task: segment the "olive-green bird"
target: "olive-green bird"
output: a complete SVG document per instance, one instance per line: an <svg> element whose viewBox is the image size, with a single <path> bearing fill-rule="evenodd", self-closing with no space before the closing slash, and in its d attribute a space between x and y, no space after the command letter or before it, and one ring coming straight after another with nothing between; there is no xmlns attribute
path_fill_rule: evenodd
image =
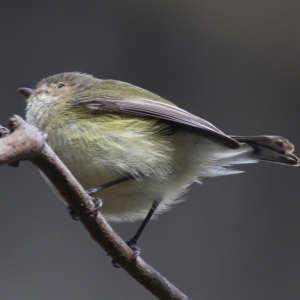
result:
<svg viewBox="0 0 300 300"><path fill-rule="evenodd" d="M115 222L145 220L138 233L131 241L131 246L135 246L141 232L152 215L169 210L172 204L176 203L192 183L199 182L201 178L235 174L242 172L230 168L232 165L265 161L291 166L299 166L299 158L293 154L294 146L285 138L277 136L235 136L227 135L207 121L179 108L169 101L153 93L125 82L98 79L90 75L74 72L51 76L40 81L35 89L19 88L20 92L27 97L26 120L49 135L49 144L86 190L103 185L95 195L103 201L101 212L107 220ZM59 198L65 202L51 183L47 180Z"/></svg>

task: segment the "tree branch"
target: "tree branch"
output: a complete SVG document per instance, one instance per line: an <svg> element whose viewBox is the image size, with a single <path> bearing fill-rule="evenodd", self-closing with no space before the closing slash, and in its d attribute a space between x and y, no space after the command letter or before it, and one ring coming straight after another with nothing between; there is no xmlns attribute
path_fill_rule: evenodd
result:
<svg viewBox="0 0 300 300"><path fill-rule="evenodd" d="M11 164L20 160L29 160L41 170L55 186L74 211L90 234L93 239L125 270L134 278L159 299L190 299L185 295L149 265L139 257L133 259L133 252L127 245L112 229L99 211L95 211L91 198L53 151L45 142L46 136L36 128L28 124L20 117L15 115L10 119L9 126L11 130L11 135L6 128L0 126L0 166L4 164Z"/></svg>

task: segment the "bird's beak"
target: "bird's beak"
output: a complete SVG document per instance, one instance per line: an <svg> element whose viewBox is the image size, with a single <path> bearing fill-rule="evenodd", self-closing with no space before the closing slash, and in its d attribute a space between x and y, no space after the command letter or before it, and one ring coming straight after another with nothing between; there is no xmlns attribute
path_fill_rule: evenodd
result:
<svg viewBox="0 0 300 300"><path fill-rule="evenodd" d="M29 88L27 88L21 87L23 88L19 88L18 91L26 97L29 98L34 92L34 90Z"/></svg>

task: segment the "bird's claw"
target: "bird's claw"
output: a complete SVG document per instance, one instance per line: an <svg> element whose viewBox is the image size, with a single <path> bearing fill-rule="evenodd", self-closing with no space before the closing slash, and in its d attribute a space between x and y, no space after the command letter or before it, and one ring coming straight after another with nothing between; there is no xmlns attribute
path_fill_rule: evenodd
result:
<svg viewBox="0 0 300 300"><path fill-rule="evenodd" d="M79 218L78 217L70 206L67 206L67 210L69 214L73 220L79 220Z"/></svg>
<svg viewBox="0 0 300 300"><path fill-rule="evenodd" d="M131 239L126 242L126 243L132 250L133 251L132 256L132 260L136 260L137 257L140 256L141 252L141 249L136 246L136 242L137 243L134 239ZM121 268L120 266L115 259L112 259L112 263L115 268Z"/></svg>
<svg viewBox="0 0 300 300"><path fill-rule="evenodd" d="M92 198L92 200L95 206L94 211L97 211L102 207L103 203L102 199L98 198Z"/></svg>
<svg viewBox="0 0 300 300"><path fill-rule="evenodd" d="M101 199L99 198L92 198L93 204L94 202L95 207L93 211L95 212L99 210L102 207L103 203ZM74 220L79 220L79 218L74 211L70 206L67 206L67 210L69 214L72 218Z"/></svg>

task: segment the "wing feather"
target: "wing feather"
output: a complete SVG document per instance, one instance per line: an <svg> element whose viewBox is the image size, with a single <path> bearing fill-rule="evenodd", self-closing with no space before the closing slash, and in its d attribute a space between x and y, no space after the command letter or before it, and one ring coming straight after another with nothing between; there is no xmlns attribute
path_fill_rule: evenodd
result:
<svg viewBox="0 0 300 300"><path fill-rule="evenodd" d="M158 101L140 97L128 96L93 95L91 96L81 96L73 98L69 101L74 105L81 106L91 110L102 112L104 111L129 114L152 117L164 120L184 126L186 126L197 131L201 131L201 134L213 141L231 149L237 149L242 145L237 141L224 133L209 122L173 105Z"/></svg>

